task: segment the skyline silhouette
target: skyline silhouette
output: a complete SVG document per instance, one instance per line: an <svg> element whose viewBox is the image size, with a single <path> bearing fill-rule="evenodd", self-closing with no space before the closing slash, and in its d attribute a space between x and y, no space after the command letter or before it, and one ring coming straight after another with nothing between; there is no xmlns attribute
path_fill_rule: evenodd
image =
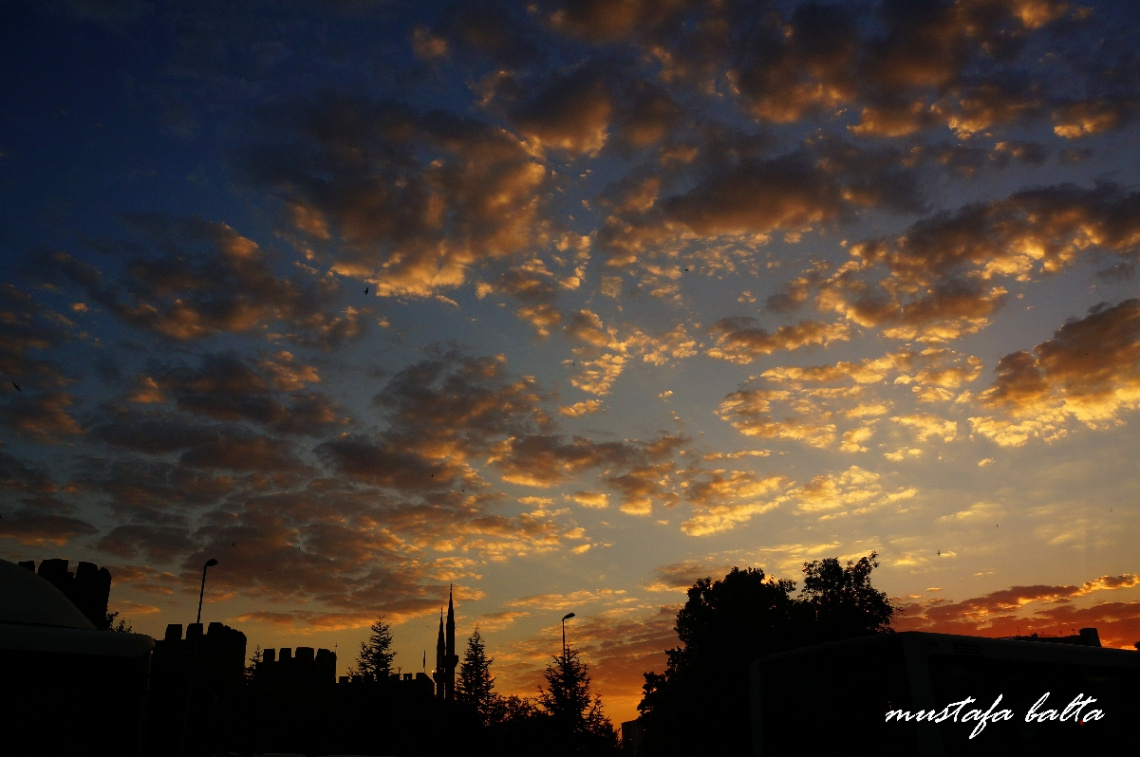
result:
<svg viewBox="0 0 1140 757"><path fill-rule="evenodd" d="M615 723L634 717L645 671L664 669L676 614L693 582L748 565L797 581L806 562L878 554L876 583L896 605L895 629L992 636L1069 635L1096 627L1105 646L1128 647L1140 638L1136 448L1140 448L1140 52L1140 8L1106 0L964 0L928 2L462 0L445 3L148 3L137 0L13 0L0 5L0 47L11 75L0 80L0 251L0 557L15 562L62 558L105 566L116 581L109 612L156 639L172 624L224 623L264 648L337 648L338 677L378 616L391 623L398 666L418 671L436 648L439 604L451 584L460 627L478 627L495 659L503 694L533 695L565 630Z"/></svg>

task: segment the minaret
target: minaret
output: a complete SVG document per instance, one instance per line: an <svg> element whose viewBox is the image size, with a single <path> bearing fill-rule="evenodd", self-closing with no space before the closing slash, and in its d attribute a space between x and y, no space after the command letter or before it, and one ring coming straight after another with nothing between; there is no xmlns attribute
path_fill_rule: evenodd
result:
<svg viewBox="0 0 1140 757"><path fill-rule="evenodd" d="M455 651L455 620L453 602L453 584L449 590L449 599L446 626L446 658L444 662L444 669L446 673L445 682L445 698L450 701L455 699L455 683L456 667L458 663L458 657Z"/></svg>
<svg viewBox="0 0 1140 757"><path fill-rule="evenodd" d="M435 670L432 674L436 684L436 698L441 700L445 698L445 658L446 654L445 643L443 609L441 605L438 636L437 641Z"/></svg>

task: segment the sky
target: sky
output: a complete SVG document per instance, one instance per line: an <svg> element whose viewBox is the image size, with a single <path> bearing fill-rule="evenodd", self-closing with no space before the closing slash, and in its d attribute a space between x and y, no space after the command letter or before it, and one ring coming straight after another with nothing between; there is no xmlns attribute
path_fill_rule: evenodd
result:
<svg viewBox="0 0 1140 757"><path fill-rule="evenodd" d="M795 580L806 561L879 555L873 581L897 606L894 628L984 635L1065 634L1094 625L1107 646L1129 647L1140 638L1140 285L1140 10L1131 3L1004 0L845 2L662 0L417 3L371 0L178 3L134 0L12 0L0 8L0 558L89 560L112 571L111 607L143 634L194 621L203 565L211 557L202 617L243 630L253 647L335 647L343 674L378 615L391 622L401 671L431 670L440 610L453 584L460 646L479 627L501 692L533 696L566 628L614 722L635 718L644 672L662 670L686 587L739 565Z"/></svg>

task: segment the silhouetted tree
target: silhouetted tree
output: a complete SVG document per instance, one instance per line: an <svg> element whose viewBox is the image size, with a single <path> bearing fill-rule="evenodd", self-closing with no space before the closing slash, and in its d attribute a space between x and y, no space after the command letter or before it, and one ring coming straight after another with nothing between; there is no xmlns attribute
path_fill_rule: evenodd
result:
<svg viewBox="0 0 1140 757"><path fill-rule="evenodd" d="M126 618L118 619L119 613L118 611L115 612L107 612L104 623L100 630L106 630L115 632L132 633L134 629L132 625Z"/></svg>
<svg viewBox="0 0 1140 757"><path fill-rule="evenodd" d="M873 552L854 563L849 561L844 568L835 557L804 564L803 571L805 578L801 596L802 604L808 611L814 632L813 642L832 641L891 631L889 624L894 611L885 593L875 590L870 584L870 574L877 565L877 553Z"/></svg>
<svg viewBox="0 0 1140 757"><path fill-rule="evenodd" d="M262 656L262 649L258 644L255 649L248 659L248 661L243 674L246 685L252 685L255 680L258 665L260 664Z"/></svg>
<svg viewBox="0 0 1140 757"><path fill-rule="evenodd" d="M496 718L498 722L509 722L533 718L540 715L535 700L529 697L520 697L516 695L511 695L504 697L497 697Z"/></svg>
<svg viewBox="0 0 1140 757"><path fill-rule="evenodd" d="M645 734L645 753L654 757L706 753L725 755L751 755L750 714L750 663L755 658L821 642L888 631L892 609L885 595L871 587L869 574L876 565L874 553L844 567L834 558L804 564L805 587L797 599L794 581L770 579L761 569L734 569L721 580L699 579L688 591L688 600L678 613L675 629L682 645L666 651L667 663L664 674L646 673L640 710Z"/></svg>
<svg viewBox="0 0 1140 757"><path fill-rule="evenodd" d="M397 653L390 650L393 640L390 625L384 622L383 618L379 617L370 627L370 636L367 642L361 642L361 648L355 667L349 669L349 675L366 681L379 682L386 681L390 675L392 662Z"/></svg>
<svg viewBox="0 0 1140 757"><path fill-rule="evenodd" d="M600 697L591 696L589 666L581 661L579 651L568 647L548 665L544 674L549 688L540 689L539 703L550 718L553 732L562 753L599 755L617 751L617 737L612 725L603 713Z"/></svg>
<svg viewBox="0 0 1140 757"><path fill-rule="evenodd" d="M481 722L486 725L495 718L497 697L493 690L494 680L489 668L494 659L486 656L485 645L477 626L468 641L464 658L459 667L456 691L456 700L470 707L477 713Z"/></svg>

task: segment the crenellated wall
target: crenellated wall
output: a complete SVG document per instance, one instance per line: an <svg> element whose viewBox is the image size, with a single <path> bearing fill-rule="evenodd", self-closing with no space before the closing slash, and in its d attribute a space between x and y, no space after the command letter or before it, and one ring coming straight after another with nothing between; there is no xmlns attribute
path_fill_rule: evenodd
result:
<svg viewBox="0 0 1140 757"><path fill-rule="evenodd" d="M112 578L108 570L87 562L79 562L74 574L69 569L69 561L65 559L47 559L41 561L38 572L33 561L20 561L19 566L35 572L58 589L99 629L106 628L108 601Z"/></svg>
<svg viewBox="0 0 1140 757"><path fill-rule="evenodd" d="M331 685L336 682L336 653L327 649L314 649L310 647L298 647L294 652L291 648L271 649L263 650L261 659L257 665L254 679L257 686L320 686Z"/></svg>

